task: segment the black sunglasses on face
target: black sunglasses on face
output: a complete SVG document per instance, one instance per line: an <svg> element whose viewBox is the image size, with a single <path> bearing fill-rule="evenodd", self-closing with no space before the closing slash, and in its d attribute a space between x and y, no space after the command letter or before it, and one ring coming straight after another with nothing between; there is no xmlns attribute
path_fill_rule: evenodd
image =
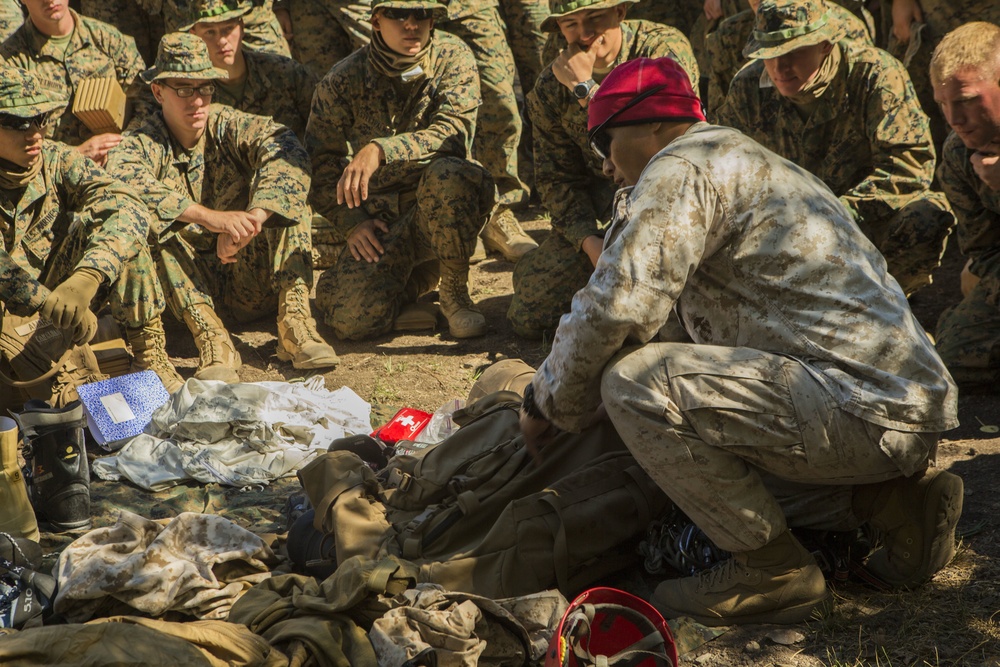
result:
<svg viewBox="0 0 1000 667"><path fill-rule="evenodd" d="M614 119L652 95L666 87L666 85L660 85L645 91L631 100L624 106L610 116L590 133L590 146L596 155L603 160L607 158L610 153L611 138L606 130L608 126Z"/></svg>
<svg viewBox="0 0 1000 667"><path fill-rule="evenodd" d="M210 97L216 92L216 84L206 84L196 87L175 87L163 82L159 82L164 86L174 91L179 98L191 98L196 92L203 97Z"/></svg>
<svg viewBox="0 0 1000 667"><path fill-rule="evenodd" d="M6 114L0 113L0 128L7 130L23 132L28 131L32 126L36 126L40 129L46 128L51 118L52 113L45 113L32 117L27 118Z"/></svg>
<svg viewBox="0 0 1000 667"><path fill-rule="evenodd" d="M416 9L394 8L389 7L382 10L382 15L388 19L403 22L412 16L415 21L424 21L433 18L433 14L432 10L426 9Z"/></svg>

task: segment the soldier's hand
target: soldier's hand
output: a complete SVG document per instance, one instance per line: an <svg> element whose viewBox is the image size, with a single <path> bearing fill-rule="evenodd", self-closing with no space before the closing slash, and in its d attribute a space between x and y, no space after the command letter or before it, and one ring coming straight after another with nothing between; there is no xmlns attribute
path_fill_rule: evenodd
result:
<svg viewBox="0 0 1000 667"><path fill-rule="evenodd" d="M90 305L103 279L100 273L92 269L78 269L52 291L39 310L41 316L48 319L58 328L72 331L73 342L78 345L87 342L96 334L97 323L96 317L90 310Z"/></svg>
<svg viewBox="0 0 1000 667"><path fill-rule="evenodd" d="M994 191L1000 190L1000 155L991 151L984 152L980 151L976 151L970 158L971 162L976 173L983 182Z"/></svg>
<svg viewBox="0 0 1000 667"><path fill-rule="evenodd" d="M384 151L378 144L370 143L360 149L345 169L337 185L337 198L338 204L347 204L348 208L354 208L361 205L368 198L368 184L372 176L385 159Z"/></svg>
<svg viewBox="0 0 1000 667"><path fill-rule="evenodd" d="M892 0L892 30L893 34L900 43L905 44L909 42L911 37L911 23L916 22L923 23L922 11L918 0Z"/></svg>
<svg viewBox="0 0 1000 667"><path fill-rule="evenodd" d="M217 255L222 264L229 264L236 263L238 260L236 256L238 252L248 245L253 237L249 237L239 240L234 240L229 234L219 234L217 237Z"/></svg>
<svg viewBox="0 0 1000 667"><path fill-rule="evenodd" d="M541 451L560 430L548 420L532 417L522 408L519 414L519 425L527 449L536 465L540 464L542 460Z"/></svg>
<svg viewBox="0 0 1000 667"><path fill-rule="evenodd" d="M209 211L199 223L213 233L229 236L235 242L248 241L260 232L263 222L258 215L245 211Z"/></svg>
<svg viewBox="0 0 1000 667"><path fill-rule="evenodd" d="M715 20L723 17L723 12L721 0L705 0L703 10L706 17L709 21Z"/></svg>
<svg viewBox="0 0 1000 667"><path fill-rule="evenodd" d="M587 51L577 43L569 44L552 63L552 70L554 75L561 84L572 90L577 84L593 78L593 70L596 57L596 51L593 47L604 43L605 38L603 34L596 38Z"/></svg>
<svg viewBox="0 0 1000 667"><path fill-rule="evenodd" d="M122 139L121 134L111 133L106 133L94 136L77 146L78 151L98 164L102 166L106 164L108 152L120 143Z"/></svg>
<svg viewBox="0 0 1000 667"><path fill-rule="evenodd" d="M587 256L595 268L603 248L603 239L595 234L584 238L581 249Z"/></svg>
<svg viewBox="0 0 1000 667"><path fill-rule="evenodd" d="M378 262L385 250L379 241L376 230L386 234L389 230L387 224L381 220L369 219L359 224L349 233L346 243L356 261L364 260L370 263Z"/></svg>

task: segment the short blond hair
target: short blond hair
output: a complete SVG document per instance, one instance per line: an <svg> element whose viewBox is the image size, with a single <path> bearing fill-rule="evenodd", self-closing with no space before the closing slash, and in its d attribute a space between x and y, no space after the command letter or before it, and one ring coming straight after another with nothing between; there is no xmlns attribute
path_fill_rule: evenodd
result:
<svg viewBox="0 0 1000 667"><path fill-rule="evenodd" d="M987 22L970 22L959 27L948 33L937 46L933 54L930 65L931 81L936 85L941 83L952 77L961 70L970 69L981 73L985 77L997 78L1000 73L1000 26Z"/></svg>

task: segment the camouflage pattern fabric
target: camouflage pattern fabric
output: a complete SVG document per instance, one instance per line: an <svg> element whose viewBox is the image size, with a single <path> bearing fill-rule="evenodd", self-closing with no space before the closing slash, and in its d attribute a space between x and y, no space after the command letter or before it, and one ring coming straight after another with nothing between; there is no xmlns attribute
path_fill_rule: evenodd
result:
<svg viewBox="0 0 1000 667"><path fill-rule="evenodd" d="M476 238L494 204L494 184L488 172L476 164L460 158L445 156L433 159L423 172L415 193L415 202L389 223L389 232L379 237L385 252L377 263L355 260L348 247L343 249L335 266L322 274L318 282L316 305L324 320L341 339L363 340L389 331L401 307L415 298L415 293L406 287L415 266L428 261L455 259L467 260L474 250Z"/></svg>
<svg viewBox="0 0 1000 667"><path fill-rule="evenodd" d="M76 21L76 27L66 51L62 53L28 20L7 40L0 47L0 60L32 72L41 80L50 98L65 100L67 107L58 123L50 123L46 136L77 146L94 135L70 110L77 86L82 79L97 77L114 77L133 102L133 118L141 118L151 110L140 96L144 87L136 76L146 68L132 38L97 20L82 16L70 10Z"/></svg>
<svg viewBox="0 0 1000 667"><path fill-rule="evenodd" d="M296 60L306 66L316 79L322 79L333 65L370 41L371 25L366 21L369 11L368 2L345 2L341 0L289 0L288 7L293 28L292 51Z"/></svg>
<svg viewBox="0 0 1000 667"><path fill-rule="evenodd" d="M310 192L310 200L316 212L328 219L342 241L359 222L373 218L389 221L399 218L404 208L399 200L401 191L414 190L430 160L444 155L468 159L476 126L476 111L480 102L479 79L469 47L452 35L435 30L430 44L430 81L405 84L380 74L369 65L368 46L364 47L336 65L317 86L304 142L312 160L315 186ZM336 184L357 150L371 142L379 143L385 154L385 164L374 173L369 184L369 196L362 206L352 209L336 203Z"/></svg>
<svg viewBox="0 0 1000 667"><path fill-rule="evenodd" d="M590 261L580 250L583 240L589 235L599 235L610 216L610 208L616 186L603 175L601 161L590 148L587 133L587 110L580 105L569 89L558 81L548 66L540 77L534 89L527 97L528 114L533 126L533 134L536 184L542 203L551 215L552 230L547 240L520 260L514 269L514 296L507 315L520 335L535 337L554 328L560 316L567 311L572 294L586 283ZM697 63L686 38L674 28L645 21L626 21L622 23L622 48L615 65L640 57L672 57L687 71L696 90L699 78Z"/></svg>
<svg viewBox="0 0 1000 667"><path fill-rule="evenodd" d="M704 101L709 113L709 119L713 121L713 115L724 103L731 81L743 66L750 62L741 54L753 31L756 15L752 10L747 9L721 21L717 29L707 35L705 40L708 66L706 73L708 78L708 96ZM839 5L827 0L826 4L830 11L832 20L842 22L846 30L845 41L857 43L862 46L874 46L867 25L852 13Z"/></svg>
<svg viewBox="0 0 1000 667"><path fill-rule="evenodd" d="M546 41L546 33L541 30L540 26L549 13L548 0L500 0L499 8L506 28L507 40L517 69L522 91L526 94L532 89L544 65L543 54Z"/></svg>
<svg viewBox="0 0 1000 667"><path fill-rule="evenodd" d="M157 46L160 38L164 33L162 17L158 14L149 14L138 0L81 0L81 14L98 20L113 26L124 34L132 37L135 41L136 47L144 62L151 63L155 58Z"/></svg>
<svg viewBox="0 0 1000 667"><path fill-rule="evenodd" d="M278 289L300 283L312 286L311 246L309 228L311 216L306 200L310 182L309 156L289 129L263 117L245 113L220 105L211 105L203 141L193 151L186 151L173 139L160 112L150 116L142 126L126 133L122 142L109 153L108 172L133 185L152 214L152 234L158 242L158 271L171 309L179 319L188 306L201 303L212 305L214 293L249 320L275 310ZM179 222L178 217L195 202L215 210L245 210L261 208L298 223L291 227L267 228L240 251L236 264L221 265L216 256L216 236L199 226Z"/></svg>
<svg viewBox="0 0 1000 667"><path fill-rule="evenodd" d="M882 50L838 43L842 56L839 71L806 120L802 119L797 106L771 86L764 87L761 82L766 73L763 61L756 61L744 68L732 81L725 105L718 112L718 122L735 128L819 177L844 202L862 229L883 253L892 273L908 292L930 282L930 273L938 267L954 221L943 194L930 190L936 161L926 116L920 108L903 65ZM931 204L905 211L919 200L927 200Z"/></svg>
<svg viewBox="0 0 1000 667"><path fill-rule="evenodd" d="M247 49L291 57L289 46L282 33L281 28L273 11L273 0L254 1L255 7L244 16L244 45ZM176 32L180 27L188 24L190 13L188 0L162 0L162 15L165 33Z"/></svg>
<svg viewBox="0 0 1000 667"><path fill-rule="evenodd" d="M316 172L311 200L317 212L329 220L337 240L344 240L355 225L372 218L387 222L391 231L381 239L386 252L378 263L357 262L345 247L335 267L323 275L317 287L317 307L340 338L365 338L388 330L402 302L405 286L414 265L428 259L467 259L473 252L475 239L494 203L494 186L488 173L469 161L480 91L474 61L468 47L451 34L435 31L430 50L430 80L405 84L377 72L370 66L367 46L337 64L317 87L305 140ZM381 146L387 160L371 177L368 200L354 210L336 203L336 184L357 149L373 142Z"/></svg>
<svg viewBox="0 0 1000 667"><path fill-rule="evenodd" d="M970 161L973 151L967 148L956 134L952 133L945 143L938 177L958 220L957 235L962 252L973 260L969 270L981 279L980 283L959 303L942 314L937 327L937 348L957 381L962 386L990 386L994 389L1000 373L1000 252L1000 192L993 190L977 176Z"/></svg>
<svg viewBox="0 0 1000 667"><path fill-rule="evenodd" d="M247 68L247 74L244 82L242 98L237 100L227 89L224 81L218 82L213 101L249 113L273 118L277 122L288 127L301 139L304 135L316 80L306 68L290 58L263 52L248 51L244 49L243 53Z"/></svg>
<svg viewBox="0 0 1000 667"><path fill-rule="evenodd" d="M648 472L720 547L738 552L761 545L783 520L779 507L741 457L784 478L809 482L872 481L910 474L926 464L929 446L925 436L957 425L957 388L874 247L863 237L843 206L818 180L730 128L697 123L652 158L629 196L625 214L614 222L589 285L578 292L532 382L536 406L559 428L577 433L589 423L602 400L629 449ZM668 341L649 343L676 312L694 345ZM829 418L867 437L837 437ZM773 448L772 436L790 446ZM646 347L623 349L627 341ZM738 455L726 448L742 445Z"/></svg>
<svg viewBox="0 0 1000 667"><path fill-rule="evenodd" d="M22 11L22 6L19 0L0 0L0 41L6 40L11 35L22 25L24 18Z"/></svg>
<svg viewBox="0 0 1000 667"><path fill-rule="evenodd" d="M41 172L22 190L0 190L0 225L4 233L4 249L0 254L0 298L8 312L25 316L36 312L48 297L51 290L78 268L91 268L103 274L111 288L112 313L117 321L128 327L139 327L162 312L164 303L146 242L149 216L133 190L111 177L91 161L63 144L46 140L43 145Z"/></svg>

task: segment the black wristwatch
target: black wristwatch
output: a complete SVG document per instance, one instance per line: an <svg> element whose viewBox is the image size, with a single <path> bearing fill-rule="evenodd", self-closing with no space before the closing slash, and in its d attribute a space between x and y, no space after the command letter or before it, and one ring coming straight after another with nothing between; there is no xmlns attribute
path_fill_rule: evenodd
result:
<svg viewBox="0 0 1000 667"><path fill-rule="evenodd" d="M588 98L593 90L598 85L594 79L590 79L577 84L573 87L572 91L577 100L582 100Z"/></svg>

